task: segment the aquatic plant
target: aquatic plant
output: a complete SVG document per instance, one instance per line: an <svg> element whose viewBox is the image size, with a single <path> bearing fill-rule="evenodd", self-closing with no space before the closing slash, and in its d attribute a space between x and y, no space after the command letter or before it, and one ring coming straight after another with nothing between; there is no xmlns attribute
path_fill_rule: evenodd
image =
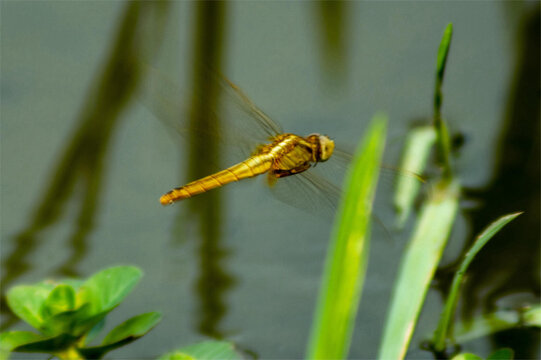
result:
<svg viewBox="0 0 541 360"><path fill-rule="evenodd" d="M12 352L48 353L62 359L97 359L102 357L108 352L137 340L157 325L161 319L160 312L150 312L135 316L118 325L105 336L99 345L88 345L102 329L107 315L120 304L136 285L142 275L138 268L130 266L117 266L100 271L86 280L67 279L59 282L48 280L31 285L18 285L8 291L7 300L10 309L20 318L40 332L38 333L27 331L10 331L0 334L0 358L5 359Z"/></svg>

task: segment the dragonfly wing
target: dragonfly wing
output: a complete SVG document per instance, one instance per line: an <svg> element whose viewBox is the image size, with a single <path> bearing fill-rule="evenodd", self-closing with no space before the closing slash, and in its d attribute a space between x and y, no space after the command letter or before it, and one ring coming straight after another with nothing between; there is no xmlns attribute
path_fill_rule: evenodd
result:
<svg viewBox="0 0 541 360"><path fill-rule="evenodd" d="M275 136L284 133L282 127L268 116L260 109L253 102L240 88L228 79L222 76L221 84L224 91L223 102L223 107L226 108L229 104L234 105L231 110L236 111L240 110L248 115L258 123L258 127L265 132L267 136Z"/></svg>
<svg viewBox="0 0 541 360"><path fill-rule="evenodd" d="M256 106L236 85L220 75L212 74L206 78L213 81L220 90L216 107L207 112L218 120L203 128L190 125L190 119L197 119L198 114L194 112L192 103L204 101L205 94L194 94L183 90L166 76L150 66L146 65L146 82L141 93L141 102L169 129L185 138L198 137L210 141L216 141L226 155L231 153L231 161L240 161L242 157L250 155L258 145L265 143L282 131L281 127Z"/></svg>
<svg viewBox="0 0 541 360"><path fill-rule="evenodd" d="M281 178L269 187L272 194L279 200L287 204L323 218L332 220L337 210L340 198L340 188L323 177L316 174L310 169L302 173Z"/></svg>

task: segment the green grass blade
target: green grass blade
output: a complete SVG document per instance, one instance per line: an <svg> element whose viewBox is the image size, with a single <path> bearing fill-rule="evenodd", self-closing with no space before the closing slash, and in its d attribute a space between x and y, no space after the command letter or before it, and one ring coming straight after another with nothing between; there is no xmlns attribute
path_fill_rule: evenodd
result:
<svg viewBox="0 0 541 360"><path fill-rule="evenodd" d="M395 228L401 229L410 214L421 185L421 181L413 176L407 176L408 173L413 174L423 174L427 160L435 140L435 132L433 126L418 127L409 132L399 169L406 172L406 176L399 176L393 201L397 216Z"/></svg>
<svg viewBox="0 0 541 360"><path fill-rule="evenodd" d="M447 59L452 37L453 31L453 27L452 23L449 23L446 28L442 37L439 48L437 58L437 77L436 81L441 85L443 81L444 75ZM442 104L435 101L435 106L439 106Z"/></svg>
<svg viewBox="0 0 541 360"><path fill-rule="evenodd" d="M342 359L347 356L368 261L369 231L371 212L384 145L386 130L386 115L376 115L355 154L345 185L345 190L333 231L333 235L327 256L324 273L306 356L310 359Z"/></svg>
<svg viewBox="0 0 541 360"><path fill-rule="evenodd" d="M436 76L434 95L434 126L436 130L437 138L438 162L443 166L445 177L450 178L452 173L452 170L450 164L450 141L448 131L441 115L441 108L443 100L442 87L446 64L452 37L453 31L453 27L452 23L449 23L446 28L442 37L439 48L437 57Z"/></svg>
<svg viewBox="0 0 541 360"><path fill-rule="evenodd" d="M507 224L523 213L521 212L504 216L491 223L476 239L462 261L460 266L453 279L450 292L446 302L445 307L434 335L433 342L434 348L438 351L443 351L446 346L446 341L450 336L452 320L458 299L459 292L462 281L467 269L471 262L477 254L491 238Z"/></svg>
<svg viewBox="0 0 541 360"><path fill-rule="evenodd" d="M429 285L440 259L457 212L460 186L457 181L440 181L433 190L423 207L421 211L420 217L401 263L399 275L393 293L390 310L385 327L383 340L380 347L379 359L402 359L405 355L421 308Z"/></svg>

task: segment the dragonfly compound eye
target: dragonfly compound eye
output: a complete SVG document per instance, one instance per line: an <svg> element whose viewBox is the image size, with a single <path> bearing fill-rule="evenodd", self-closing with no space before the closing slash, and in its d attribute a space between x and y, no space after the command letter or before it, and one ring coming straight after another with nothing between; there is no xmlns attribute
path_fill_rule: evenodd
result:
<svg viewBox="0 0 541 360"><path fill-rule="evenodd" d="M334 141L329 138L328 136L324 135L320 135L319 139L320 143L320 161L325 161L329 159L332 155L334 150Z"/></svg>

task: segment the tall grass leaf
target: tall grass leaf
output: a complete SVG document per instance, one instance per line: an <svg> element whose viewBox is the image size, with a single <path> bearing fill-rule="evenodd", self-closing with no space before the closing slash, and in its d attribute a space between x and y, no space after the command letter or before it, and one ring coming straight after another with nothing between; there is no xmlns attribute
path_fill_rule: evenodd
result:
<svg viewBox="0 0 541 360"><path fill-rule="evenodd" d="M477 254L492 237L507 224L521 214L522 212L511 214L501 217L489 225L475 240L462 261L460 266L453 279L450 292L445 304L445 307L434 335L433 343L434 347L438 351L443 351L446 346L446 340L452 337L450 334L453 317L457 302L460 288L465 273L469 265Z"/></svg>
<svg viewBox="0 0 541 360"><path fill-rule="evenodd" d="M450 141L447 127L442 118L441 109L443 100L442 89L444 75L453 32L453 27L452 23L449 23L446 28L442 37L438 51L436 69L436 77L434 93L434 127L436 131L437 139L436 143L437 147L438 161L443 168L445 177L450 178L452 173L450 162Z"/></svg>
<svg viewBox="0 0 541 360"><path fill-rule="evenodd" d="M347 356L368 261L369 231L371 212L384 145L387 119L385 115L376 115L355 154L345 185L345 189L333 230L333 234L326 260L325 269L306 355L308 359L342 359Z"/></svg>
<svg viewBox="0 0 541 360"><path fill-rule="evenodd" d="M441 180L435 187L423 206L411 240L405 252L394 289L389 313L386 322L383 339L380 347L379 358L384 359L400 359L404 358L431 280L439 262L457 213L460 186L456 180L447 181Z"/></svg>

